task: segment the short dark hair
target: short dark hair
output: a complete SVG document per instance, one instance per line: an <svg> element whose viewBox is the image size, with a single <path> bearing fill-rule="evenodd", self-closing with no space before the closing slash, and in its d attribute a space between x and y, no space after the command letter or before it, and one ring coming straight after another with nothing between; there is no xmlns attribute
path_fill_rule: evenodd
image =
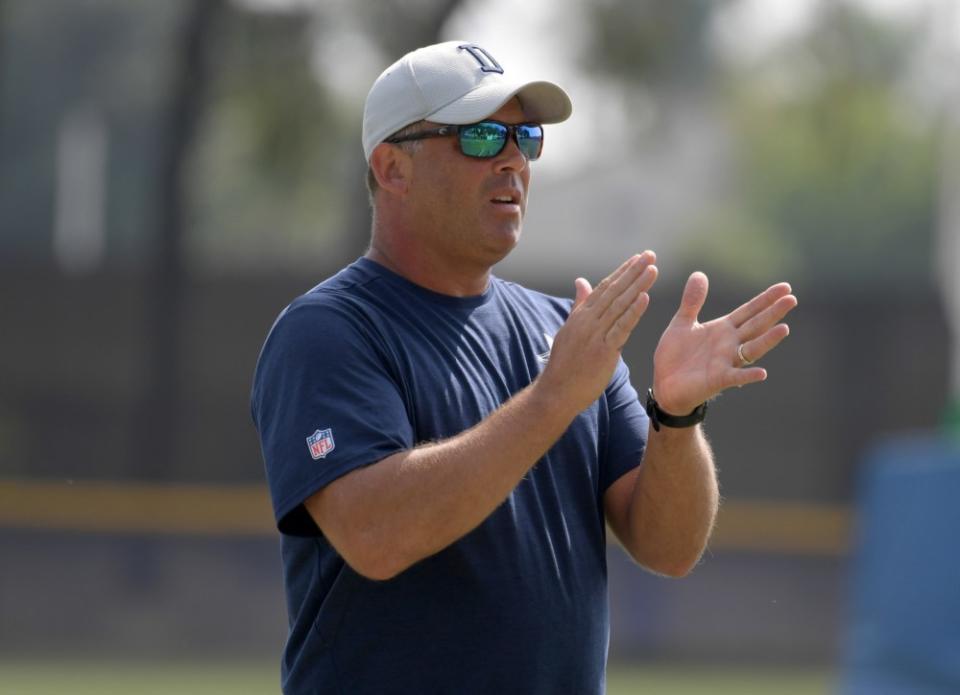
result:
<svg viewBox="0 0 960 695"><path fill-rule="evenodd" d="M379 185L368 162L366 177L366 186L368 193L368 198L371 208L374 203L374 197ZM383 139L385 141L391 138L408 135L419 131L425 122L422 120L407 125ZM422 140L412 140L396 144L409 153L413 153L420 149L422 145Z"/></svg>

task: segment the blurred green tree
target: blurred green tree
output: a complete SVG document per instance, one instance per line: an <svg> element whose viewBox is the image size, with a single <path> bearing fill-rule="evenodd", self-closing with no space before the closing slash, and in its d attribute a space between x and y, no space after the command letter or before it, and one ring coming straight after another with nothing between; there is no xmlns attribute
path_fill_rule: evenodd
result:
<svg viewBox="0 0 960 695"><path fill-rule="evenodd" d="M589 6L587 69L616 77L626 91L641 91L658 103L661 121L683 110L711 103L702 98L719 97L732 145L732 168L723 205L705 208L681 251L691 262L752 283L779 276L852 289L896 281L928 285L935 210L937 158L935 121L919 117L903 87L926 37L919 24L879 19L853 1L818 4L814 19L797 39L784 42L759 62L726 64L711 33L717 14L734 3L697 0L661 3L650 0L601 0Z"/></svg>
<svg viewBox="0 0 960 695"><path fill-rule="evenodd" d="M677 0L667 3L650 0L601 0L589 5L586 13L588 18L587 67L592 71L616 76L628 84L671 90L681 86L690 86L703 83L711 69L709 32L713 15L729 1L711 2L707 0Z"/></svg>
<svg viewBox="0 0 960 695"><path fill-rule="evenodd" d="M804 37L785 45L759 67L731 72L728 83L727 103L739 174L722 209L705 211L700 232L691 239L686 253L709 258L720 270L742 277L761 279L780 274L801 282L856 290L888 286L929 284L931 249L936 210L936 133L933 121L919 118L901 89L922 36L914 26L881 21L846 3L826 3Z"/></svg>
<svg viewBox="0 0 960 695"><path fill-rule="evenodd" d="M357 113L336 95L330 82L338 71L349 69L350 56L338 56L339 64L316 64L317 42L330 39L327 34L346 24L362 34L366 44L386 55L399 55L420 45L435 42L461 0L393 0L376 3L336 3L287 7L281 11L252 10L233 5L217 37L215 56L216 83L194 164L194 233L191 239L193 257L203 266L238 267L268 271L291 266L332 268L364 251L369 239L370 216L367 202Z"/></svg>
<svg viewBox="0 0 960 695"><path fill-rule="evenodd" d="M277 13L253 12L233 5L227 8L213 41L211 73L213 78L207 110L192 158L190 255L195 263L206 268L240 267L268 272L280 266L321 258L343 213L338 200L343 138L347 127L324 86L316 81L310 69L311 46L310 15L304 10Z"/></svg>

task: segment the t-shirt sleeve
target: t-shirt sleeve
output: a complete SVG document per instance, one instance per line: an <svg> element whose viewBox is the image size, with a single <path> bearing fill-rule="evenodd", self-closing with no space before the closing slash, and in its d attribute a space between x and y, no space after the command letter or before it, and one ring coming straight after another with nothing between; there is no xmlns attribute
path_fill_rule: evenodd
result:
<svg viewBox="0 0 960 695"><path fill-rule="evenodd" d="M603 455L601 461L601 494L623 475L640 464L645 450L649 419L630 380L629 369L621 357L610 383L604 393L606 402L607 418Z"/></svg>
<svg viewBox="0 0 960 695"><path fill-rule="evenodd" d="M320 532L302 504L308 497L344 474L413 446L413 433L403 395L373 327L356 310L329 297L291 305L278 319L267 338L257 364L251 400L252 413L259 435L277 526L282 533L293 535L316 535Z"/></svg>

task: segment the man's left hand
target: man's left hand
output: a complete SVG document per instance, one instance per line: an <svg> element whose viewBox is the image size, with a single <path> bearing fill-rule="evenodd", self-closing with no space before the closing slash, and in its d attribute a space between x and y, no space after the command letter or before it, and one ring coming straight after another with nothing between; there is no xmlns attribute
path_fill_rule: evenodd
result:
<svg viewBox="0 0 960 695"><path fill-rule="evenodd" d="M750 366L778 345L789 333L788 325L779 322L798 304L788 283L773 285L729 314L705 323L699 323L698 317L708 294L708 280L705 274L696 271L690 276L684 290L680 307L661 337L654 355L654 392L660 408L673 415L685 415L726 388L766 380L767 372L762 367Z"/></svg>

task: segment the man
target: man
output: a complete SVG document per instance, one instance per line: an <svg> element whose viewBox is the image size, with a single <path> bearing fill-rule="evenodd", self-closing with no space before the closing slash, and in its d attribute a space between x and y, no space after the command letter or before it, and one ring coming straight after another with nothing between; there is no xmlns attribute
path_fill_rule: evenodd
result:
<svg viewBox="0 0 960 695"><path fill-rule="evenodd" d="M775 285L727 316L701 325L696 319L707 293L707 278L694 272L655 353L653 391L644 410L619 353L647 307L657 270L650 250L629 259L595 288L577 278L574 302L553 298L495 278L490 271L519 241L533 161L541 155L544 123L562 122L570 113L569 97L555 84L516 82L488 51L467 42L450 42L415 50L386 70L372 86L365 107L363 136L373 208L372 242L366 255L288 306L271 330L257 366L252 401L282 542L290 628L282 669L286 693L602 693L608 637L605 550L605 523L639 564L664 575L683 576L697 563L717 512L718 492L710 449L700 429L707 401L725 388L765 380L765 369L747 366L776 346L789 332L779 321L797 304L787 284Z"/></svg>

